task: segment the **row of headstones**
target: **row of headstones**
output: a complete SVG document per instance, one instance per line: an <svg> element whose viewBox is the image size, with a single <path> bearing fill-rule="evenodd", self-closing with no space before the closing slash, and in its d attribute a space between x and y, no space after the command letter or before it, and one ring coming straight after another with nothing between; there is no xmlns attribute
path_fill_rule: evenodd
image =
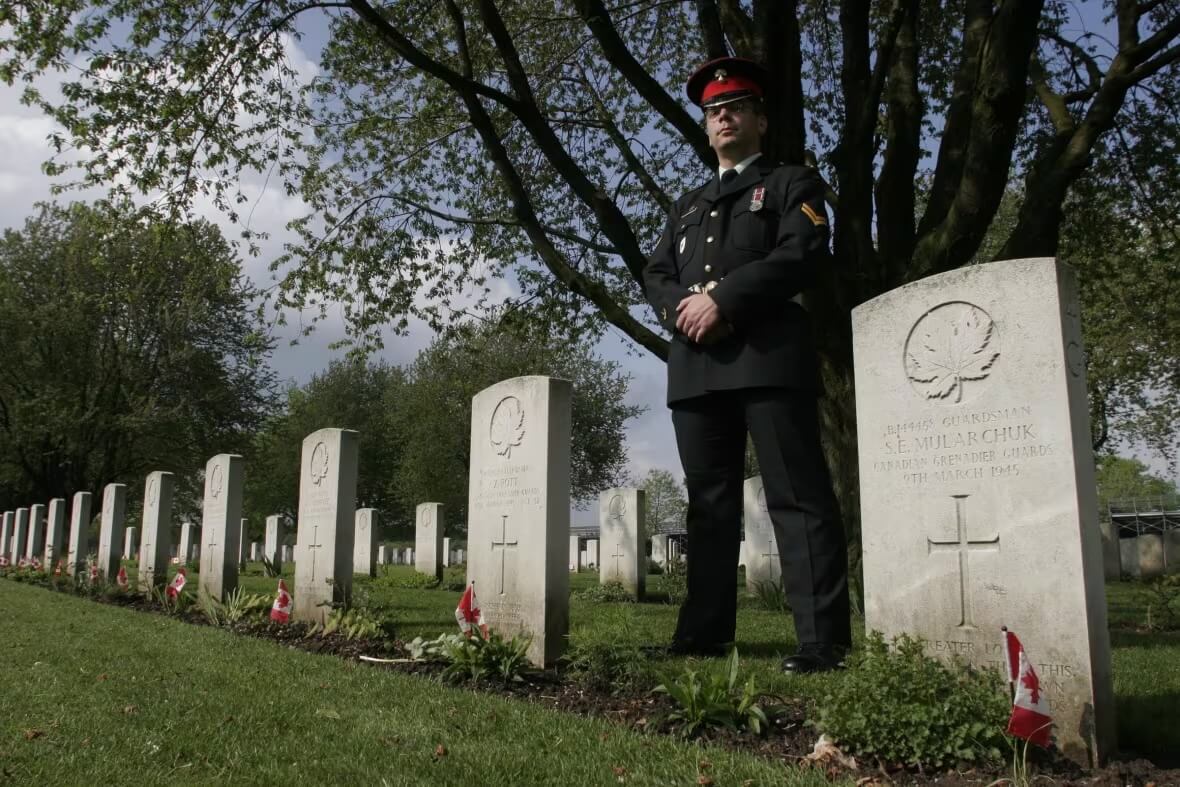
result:
<svg viewBox="0 0 1180 787"><path fill-rule="evenodd" d="M1062 750L1077 761L1100 761L1114 746L1113 688L1103 580L1103 545L1098 524L1077 285L1071 271L1050 258L975 265L915 282L859 306L852 315L866 627L890 637L904 632L921 638L932 655L997 669L1003 664L1001 627L1017 631L1035 662ZM491 628L508 636L520 630L533 635L529 656L536 663L551 663L560 655L569 630L570 504L570 384L549 378L527 377L499 382L472 398L467 578L479 589L480 606ZM600 534L599 570L623 581L640 563L640 528L615 534L639 507L633 489L605 492ZM778 551L767 530L746 535L748 575L762 559L773 573ZM747 523L768 522L762 497L746 489Z"/></svg>
<svg viewBox="0 0 1180 787"><path fill-rule="evenodd" d="M278 514L267 519L265 544L245 544L243 537L247 520L240 519L243 469L241 456L224 454L212 458L206 466L203 528L199 533L192 523L182 523L179 546L172 548L170 528L174 474L161 471L150 473L145 482L141 544L137 544L140 529L125 526L126 484L109 484L104 488L97 561L98 574L109 581L114 579L122 559L138 559L138 586L142 591L165 584L169 558L176 557L180 563L199 555L201 568L199 589L220 600L237 587L238 570L249 559L267 559L280 571L285 558L289 561L296 553L282 544L286 520ZM65 500L56 498L49 503L47 528L46 506L39 504L4 513L0 526L0 545L15 565L23 558L43 560L47 567L63 557ZM418 506L418 543L428 549L405 549L401 554L402 561L440 576L445 555L440 504L429 503ZM85 566L89 552L85 537L90 523L91 494L82 491L75 496L65 560L67 572L72 576ZM356 534L352 564L355 572L374 574L378 557L376 511L372 509L355 510L352 520ZM439 535L434 545L422 536ZM315 552L311 552L311 572L314 576Z"/></svg>
<svg viewBox="0 0 1180 787"><path fill-rule="evenodd" d="M1035 661L1065 755L1084 762L1101 760L1114 746L1113 686L1103 583L1103 546L1099 533L1077 286L1070 270L1050 258L975 265L918 281L861 305L852 313L866 627L890 637L903 632L922 638L931 654L993 669L1002 664L1001 626L1017 631ZM520 631L532 636L528 658L541 665L560 657L569 633L569 590L571 387L567 381L524 376L492 385L472 398L467 579L478 589L480 606L490 627L508 637ZM354 431L320 430L302 444L294 618L320 620L332 602L351 597L358 438ZM601 567L621 575L627 548L639 553L638 534L617 540L603 527ZM640 510L627 490L615 490L624 509ZM612 529L626 517L611 517L613 495L608 492L606 516ZM207 468L206 505L217 477ZM202 582L212 553L207 546L202 553ZM232 507L221 510L223 523L239 515ZM216 534L222 525L206 512Z"/></svg>

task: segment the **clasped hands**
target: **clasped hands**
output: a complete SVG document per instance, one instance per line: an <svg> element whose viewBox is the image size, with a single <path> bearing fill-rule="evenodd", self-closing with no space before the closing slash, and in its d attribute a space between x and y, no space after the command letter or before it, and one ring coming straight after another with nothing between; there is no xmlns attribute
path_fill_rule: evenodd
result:
<svg viewBox="0 0 1180 787"><path fill-rule="evenodd" d="M683 298L676 307L677 314L676 329L694 342L702 344L711 344L729 335L732 331L730 324L724 320L715 302L708 294L696 293Z"/></svg>

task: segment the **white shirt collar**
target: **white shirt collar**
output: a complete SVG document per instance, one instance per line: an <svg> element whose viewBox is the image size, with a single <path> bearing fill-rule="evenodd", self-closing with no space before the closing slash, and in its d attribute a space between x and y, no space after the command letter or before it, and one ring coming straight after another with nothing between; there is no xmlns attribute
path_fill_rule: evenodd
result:
<svg viewBox="0 0 1180 787"><path fill-rule="evenodd" d="M740 176L747 167L762 155L761 152L757 152L732 167L737 173ZM719 178L728 168L719 166L718 171L718 176Z"/></svg>

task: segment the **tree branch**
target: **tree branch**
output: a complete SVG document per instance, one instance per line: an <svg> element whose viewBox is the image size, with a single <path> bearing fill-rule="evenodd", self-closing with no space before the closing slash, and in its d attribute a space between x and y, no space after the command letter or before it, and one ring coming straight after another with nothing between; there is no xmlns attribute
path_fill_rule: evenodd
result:
<svg viewBox="0 0 1180 787"><path fill-rule="evenodd" d="M884 280L886 287L893 287L902 281L915 241L915 201L914 180L921 154L920 144L924 107L919 87L918 19L920 12L920 0L907 0L897 5L904 9L904 17L898 31L886 96L887 112L885 149L876 194L878 244L884 267Z"/></svg>
<svg viewBox="0 0 1180 787"><path fill-rule="evenodd" d="M635 174L646 191L666 214L672 210L673 201L659 185L631 148L627 140L614 122L612 113L602 100L598 92L590 83L583 69L582 75L585 88L599 113L603 129L614 143L627 164L628 170Z"/></svg>
<svg viewBox="0 0 1180 787"><path fill-rule="evenodd" d="M707 136L700 125L660 84L633 56L618 33L602 0L574 0L575 6L609 61L637 91L687 142L706 166L712 168L716 162L715 155L709 146Z"/></svg>
<svg viewBox="0 0 1180 787"><path fill-rule="evenodd" d="M734 45L734 49L740 56L751 57L756 50L756 38L754 22L741 7L740 0L717 0L721 24L728 38Z"/></svg>
<svg viewBox="0 0 1180 787"><path fill-rule="evenodd" d="M944 219L957 192L962 175L965 158L973 127L972 104L980 74L980 58L991 28L994 4L992 0L966 0L964 11L963 55L955 76L953 91L948 108L932 183L925 212L918 226L917 234L920 239L930 234Z"/></svg>
<svg viewBox="0 0 1180 787"><path fill-rule="evenodd" d="M387 198L452 223L482 226L510 226L523 227L523 223L517 218L498 217L476 218L447 213L397 194L382 195ZM548 235L558 237L599 253L615 255L617 251L611 246L600 244L571 232L537 222L540 229Z"/></svg>
<svg viewBox="0 0 1180 787"><path fill-rule="evenodd" d="M1056 253L1062 219L1062 207L1070 187L1086 168L1097 140L1113 127L1128 92L1139 79L1145 79L1167 64L1156 61L1143 61L1146 52L1162 49L1166 42L1160 42L1159 33L1152 36L1150 47L1138 43L1138 6L1128 0L1119 0L1118 11L1120 50L1111 61L1098 91L1082 119L1070 133L1059 133L1053 144L1038 156L1026 179L1024 204L1016 224L1000 253L1001 258L1052 255ZM1180 35L1180 18L1160 30L1172 30L1173 37ZM1160 55L1160 59L1177 58L1178 47L1173 48Z"/></svg>
<svg viewBox="0 0 1180 787"><path fill-rule="evenodd" d="M965 151L962 177L944 220L918 242L909 275L913 279L954 268L967 262L978 248L1003 196L1025 102L1029 67L1037 41L1037 27L1045 0L1005 0L996 12L979 61L980 82L977 86L971 109L974 130Z"/></svg>
<svg viewBox="0 0 1180 787"><path fill-rule="evenodd" d="M773 160L796 164L804 162L806 139L802 74L802 49L801 34L797 12L797 0L773 0L767 3L760 0L754 4L755 27L759 32L756 59L762 62L773 76L767 95L767 109L770 129L768 133L764 153Z"/></svg>
<svg viewBox="0 0 1180 787"><path fill-rule="evenodd" d="M728 56L728 49L717 6L716 0L695 0L698 25L708 58L713 59Z"/></svg>
<svg viewBox="0 0 1180 787"><path fill-rule="evenodd" d="M536 213L520 173L513 163L495 123L482 104L474 85L466 80L456 89L509 195L517 218L541 260L555 277L573 293L590 301L601 311L605 319L661 359L667 359L668 343L632 316L627 309L619 305L606 287L574 269L550 240ZM497 24L498 16L494 9L485 9L485 22L495 38L507 36L501 23ZM448 0L460 37L464 37L461 13L453 0ZM520 65L511 46L505 56L505 63ZM511 78L520 79L520 73Z"/></svg>
<svg viewBox="0 0 1180 787"><path fill-rule="evenodd" d="M551 165L555 168L572 190L593 212L604 234L616 248L635 281L642 286L646 257L626 217L603 189L592 183L578 164L568 153L538 108L514 43L493 0L479 0L480 14L506 66L509 82L520 100L520 111L517 115Z"/></svg>

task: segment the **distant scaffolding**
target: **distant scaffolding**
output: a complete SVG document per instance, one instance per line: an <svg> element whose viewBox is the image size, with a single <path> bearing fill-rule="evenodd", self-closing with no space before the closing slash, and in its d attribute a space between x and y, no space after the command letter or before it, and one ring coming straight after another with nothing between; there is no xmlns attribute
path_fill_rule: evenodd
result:
<svg viewBox="0 0 1180 787"><path fill-rule="evenodd" d="M1180 498L1170 497L1169 498L1137 499L1112 501L1108 503L1108 515L1113 526L1117 528L1117 534L1120 539L1152 534L1163 534L1180 529Z"/></svg>
<svg viewBox="0 0 1180 787"><path fill-rule="evenodd" d="M1173 497L1112 501L1108 504L1106 513L1111 524L1111 534L1116 537L1120 576L1147 579L1167 574L1180 573L1180 499Z"/></svg>

